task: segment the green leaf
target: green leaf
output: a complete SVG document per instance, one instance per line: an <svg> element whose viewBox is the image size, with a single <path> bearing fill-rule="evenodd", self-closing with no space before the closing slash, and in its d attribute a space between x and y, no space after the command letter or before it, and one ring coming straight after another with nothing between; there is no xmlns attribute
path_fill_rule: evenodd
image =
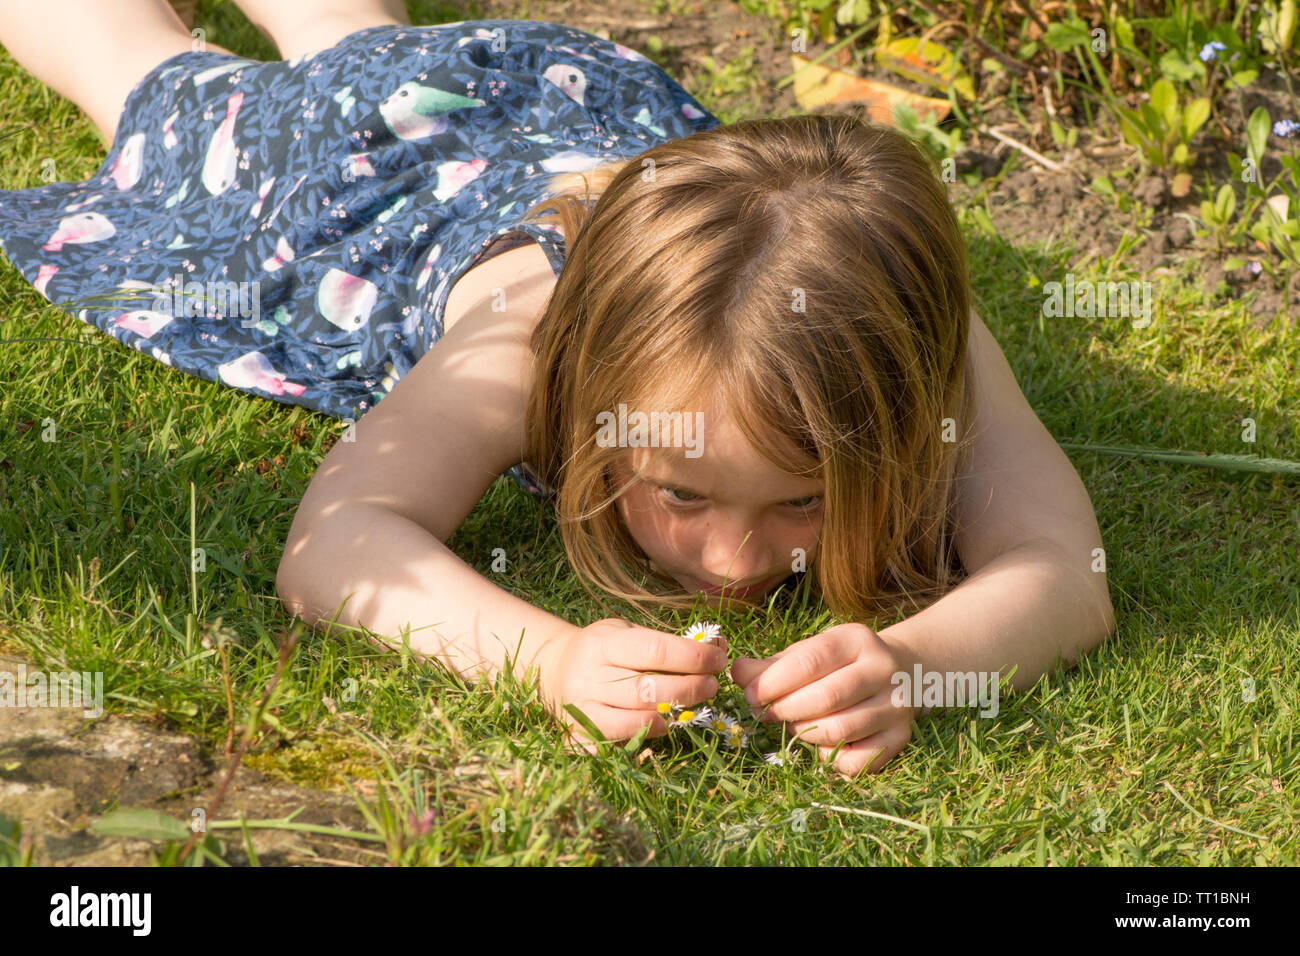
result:
<svg viewBox="0 0 1300 956"><path fill-rule="evenodd" d="M652 726L648 724L641 727L637 732L627 743L624 747L625 752L629 754L635 754L644 743Z"/></svg>
<svg viewBox="0 0 1300 956"><path fill-rule="evenodd" d="M1125 18L1121 16L1117 16L1114 21L1114 31L1117 45L1124 49L1136 51L1133 29L1129 21Z"/></svg>
<svg viewBox="0 0 1300 956"><path fill-rule="evenodd" d="M1052 21L1042 39L1043 43L1050 48L1059 52L1065 52L1089 40L1090 34L1087 24L1082 20L1077 18L1067 21Z"/></svg>
<svg viewBox="0 0 1300 956"><path fill-rule="evenodd" d="M1176 126L1178 116L1177 99L1176 91L1172 83L1163 77L1154 83L1151 89L1149 101L1150 106L1164 121L1164 126Z"/></svg>
<svg viewBox="0 0 1300 956"><path fill-rule="evenodd" d="M607 739L600 731L589 717L580 709L575 705L570 703L566 703L565 708L583 728L589 734L592 741L600 743L608 743Z"/></svg>
<svg viewBox="0 0 1300 956"><path fill-rule="evenodd" d="M718 778L718 785L739 800L747 800L749 795L735 784L725 778Z"/></svg>
<svg viewBox="0 0 1300 956"><path fill-rule="evenodd" d="M844 0L837 9L835 15L836 23L843 26L852 26L866 21L870 14L870 0Z"/></svg>
<svg viewBox="0 0 1300 956"><path fill-rule="evenodd" d="M91 829L100 835L127 837L151 840L188 840L192 831L187 824L159 811L141 808L114 810L92 823Z"/></svg>
<svg viewBox="0 0 1300 956"><path fill-rule="evenodd" d="M1295 0L1282 0L1278 14L1277 32L1282 50L1289 50L1297 28L1297 6Z"/></svg>
<svg viewBox="0 0 1300 956"><path fill-rule="evenodd" d="M1203 97L1194 100L1188 105L1183 115L1183 137L1185 141L1190 141L1195 134L1209 118L1211 106L1208 98Z"/></svg>
<svg viewBox="0 0 1300 956"><path fill-rule="evenodd" d="M1109 177L1103 176L1099 176L1092 179L1091 187L1094 191L1113 198L1115 194L1113 185Z"/></svg>
<svg viewBox="0 0 1300 956"><path fill-rule="evenodd" d="M1223 262L1223 268L1227 271L1231 271L1242 268L1247 264L1245 260L1239 257L1231 257Z"/></svg>
<svg viewBox="0 0 1300 956"><path fill-rule="evenodd" d="M987 211L981 206L972 206L970 210L972 216L982 233L991 238L997 238L999 234L996 227Z"/></svg>
<svg viewBox="0 0 1300 956"><path fill-rule="evenodd" d="M1167 462L1235 471L1300 475L1300 461L1281 460L1250 455L1200 454L1192 452L1136 447L1108 446L1078 443L1062 443L1061 447L1068 450L1091 451Z"/></svg>
<svg viewBox="0 0 1300 956"><path fill-rule="evenodd" d="M1184 165L1188 162L1189 154L1186 144L1180 142L1175 147L1172 154L1172 162L1176 165Z"/></svg>
<svg viewBox="0 0 1300 956"><path fill-rule="evenodd" d="M1204 65L1197 61L1197 65L1201 67L1200 72L1176 50L1169 50L1160 58L1159 68L1164 77L1181 82L1185 82L1196 78L1204 73Z"/></svg>
<svg viewBox="0 0 1300 956"><path fill-rule="evenodd" d="M899 101L893 104L893 123L897 128L914 136L916 135L920 124L919 117L913 108L905 102Z"/></svg>
<svg viewBox="0 0 1300 956"><path fill-rule="evenodd" d="M1141 118L1135 111L1121 109L1118 116L1121 133L1126 143L1143 149L1147 140Z"/></svg>
<svg viewBox="0 0 1300 956"><path fill-rule="evenodd" d="M1221 222L1225 223L1230 220L1236 204L1235 193L1230 184L1223 184L1217 193L1214 204L1215 212Z"/></svg>
<svg viewBox="0 0 1300 956"><path fill-rule="evenodd" d="M1140 105L1139 112L1142 117L1142 126L1149 135L1149 139L1153 141L1159 141L1163 139L1163 133L1167 128L1163 116L1149 102Z"/></svg>
<svg viewBox="0 0 1300 956"><path fill-rule="evenodd" d="M1250 116L1247 123L1247 140L1249 152L1257 168L1259 167L1265 150L1271 126L1271 120L1268 111L1265 107L1261 106L1255 109Z"/></svg>
<svg viewBox="0 0 1300 956"><path fill-rule="evenodd" d="M1245 69L1232 74L1229 86L1231 88L1243 88L1249 85L1257 79L1259 71L1255 69Z"/></svg>

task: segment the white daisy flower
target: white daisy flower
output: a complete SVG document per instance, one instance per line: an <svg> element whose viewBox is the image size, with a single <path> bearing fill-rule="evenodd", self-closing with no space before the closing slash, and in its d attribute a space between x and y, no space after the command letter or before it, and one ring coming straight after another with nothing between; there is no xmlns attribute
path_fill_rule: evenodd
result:
<svg viewBox="0 0 1300 956"><path fill-rule="evenodd" d="M694 716L689 720L681 721L695 727L704 728L710 728L715 718L715 713L712 708L705 706L701 706L694 711Z"/></svg>
<svg viewBox="0 0 1300 956"><path fill-rule="evenodd" d="M729 728L735 723L735 719L720 711L716 711L710 715L709 728L720 735L725 736L729 733Z"/></svg>
<svg viewBox="0 0 1300 956"><path fill-rule="evenodd" d="M720 638L720 625L712 623L697 623L689 627L681 636L702 643L714 643Z"/></svg>
<svg viewBox="0 0 1300 956"><path fill-rule="evenodd" d="M669 722L670 726L685 725L694 725L697 718L697 713L695 709L691 708L686 708L675 714L673 716Z"/></svg>
<svg viewBox="0 0 1300 956"><path fill-rule="evenodd" d="M728 727L724 741L724 745L733 749L742 749L747 746L749 740L749 736L744 730L742 726L739 722L732 722Z"/></svg>
<svg viewBox="0 0 1300 956"><path fill-rule="evenodd" d="M764 759L766 763L776 766L784 766L785 762L779 752L772 752L764 755Z"/></svg>

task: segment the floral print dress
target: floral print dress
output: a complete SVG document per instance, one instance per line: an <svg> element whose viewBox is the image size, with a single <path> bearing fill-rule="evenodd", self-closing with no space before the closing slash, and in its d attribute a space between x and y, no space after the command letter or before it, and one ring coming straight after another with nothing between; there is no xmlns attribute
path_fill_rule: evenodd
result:
<svg viewBox="0 0 1300 956"><path fill-rule="evenodd" d="M717 126L719 121L657 66L636 51L577 29L543 21L481 20L413 27L379 26L357 31L330 48L286 61L256 62L213 51L182 52L161 62L138 83L126 100L113 147L90 180L0 191L0 250L33 288L71 314L182 372L341 419L360 419L439 341L448 291L497 239L539 242L558 276L564 261L564 238L553 228L517 220L546 195L550 176L636 155L658 144ZM506 474L536 495L552 494L518 464Z"/></svg>

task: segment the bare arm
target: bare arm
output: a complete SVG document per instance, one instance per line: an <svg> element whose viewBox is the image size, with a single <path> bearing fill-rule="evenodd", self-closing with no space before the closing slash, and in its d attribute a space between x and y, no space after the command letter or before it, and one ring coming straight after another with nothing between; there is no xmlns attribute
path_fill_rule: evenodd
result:
<svg viewBox="0 0 1300 956"><path fill-rule="evenodd" d="M926 672L1005 672L1016 665L1012 686L1022 690L1053 669L1058 653L1067 665L1114 633L1115 623L1105 572L1095 551L1103 546L1091 501L1075 469L1028 405L998 345L977 315L972 317L970 364L976 380L975 444L968 470L959 479L957 550L972 575L930 607L882 631L880 636L910 667L918 661Z"/></svg>
<svg viewBox="0 0 1300 956"><path fill-rule="evenodd" d="M424 528L384 507L353 503L337 511L330 519L316 522L305 534L290 538L291 545L306 548L297 562L281 565L276 585L286 608L314 625L332 620L340 599L346 602L336 620L346 626L363 626L399 645L403 629L409 627L409 647L419 654L436 657L471 682L480 674L494 676L510 657L514 676L522 680L528 668L537 665L540 652L551 639L577 627L518 598L483 577Z"/></svg>
<svg viewBox="0 0 1300 956"><path fill-rule="evenodd" d="M520 679L548 641L577 627L500 589L444 545L498 475L519 460L523 438L523 406L532 377L526 338L531 321L554 281L509 285L505 315L471 301L438 343L355 428L355 442L338 441L318 468L294 518L277 576L277 589L286 608L314 625L331 619L342 604L338 621L398 642L408 626L412 651L437 657L465 677L496 673L510 656ZM488 272L482 288L508 285L507 274ZM511 267L507 253L478 268L501 271Z"/></svg>

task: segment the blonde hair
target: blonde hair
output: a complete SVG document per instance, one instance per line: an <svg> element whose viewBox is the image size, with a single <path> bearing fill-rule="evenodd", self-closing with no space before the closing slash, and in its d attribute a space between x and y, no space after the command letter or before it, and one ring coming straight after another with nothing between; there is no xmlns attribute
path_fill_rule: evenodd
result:
<svg viewBox="0 0 1300 956"><path fill-rule="evenodd" d="M556 506L565 550L585 589L606 603L589 582L649 613L648 606L692 607L696 597L651 567L619 516L609 467L627 450L597 445L597 413L618 408L688 408L699 395L719 394L752 447L787 473L826 480L820 543L806 570L837 617L861 622L932 604L963 576L952 542L955 475L967 444L972 408L966 361L971 302L964 245L943 188L927 155L902 133L846 115L804 115L733 123L660 144L630 159L555 178L554 194L531 208L525 219L558 224L567 239L567 262L531 339L536 375L527 407L525 465L557 492Z"/></svg>

